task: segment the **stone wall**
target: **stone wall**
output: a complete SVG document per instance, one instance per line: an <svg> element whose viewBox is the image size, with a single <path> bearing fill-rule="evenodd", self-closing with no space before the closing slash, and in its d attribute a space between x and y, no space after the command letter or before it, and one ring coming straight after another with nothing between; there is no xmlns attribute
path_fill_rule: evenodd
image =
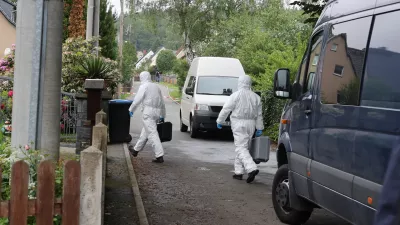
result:
<svg viewBox="0 0 400 225"><path fill-rule="evenodd" d="M84 94L76 94L77 114L77 118L76 133L77 137L76 146L76 153L79 154L83 150L91 146L92 128L89 120L87 120L87 95L83 93ZM108 116L108 101L112 99L111 93L107 92L102 92L102 109ZM108 125L108 118L106 118L104 122Z"/></svg>

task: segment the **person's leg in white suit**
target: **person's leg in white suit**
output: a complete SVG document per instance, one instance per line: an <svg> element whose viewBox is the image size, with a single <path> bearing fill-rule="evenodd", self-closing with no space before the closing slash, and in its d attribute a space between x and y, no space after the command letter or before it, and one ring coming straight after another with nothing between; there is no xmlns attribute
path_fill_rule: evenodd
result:
<svg viewBox="0 0 400 225"><path fill-rule="evenodd" d="M253 135L255 130L255 126L253 121L239 121L231 125L234 137L235 146L236 146L235 153L236 151L235 166L235 173L234 178L241 180L245 171L249 174L247 181L249 183L253 181L258 172L257 166L253 160L249 152L249 144Z"/></svg>

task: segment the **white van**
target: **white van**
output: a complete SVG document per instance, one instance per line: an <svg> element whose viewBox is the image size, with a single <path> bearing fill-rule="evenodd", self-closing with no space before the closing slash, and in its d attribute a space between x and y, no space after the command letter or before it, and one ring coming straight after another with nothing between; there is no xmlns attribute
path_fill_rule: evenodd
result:
<svg viewBox="0 0 400 225"><path fill-rule="evenodd" d="M183 132L187 132L189 126L190 128L190 137L195 138L199 131L217 130L216 123L218 115L226 101L233 92L237 91L238 81L238 77L245 74L244 70L239 60L232 58L210 57L199 57L194 59L189 70L182 92L180 115L180 130ZM230 126L229 117L224 125L224 128L229 128Z"/></svg>

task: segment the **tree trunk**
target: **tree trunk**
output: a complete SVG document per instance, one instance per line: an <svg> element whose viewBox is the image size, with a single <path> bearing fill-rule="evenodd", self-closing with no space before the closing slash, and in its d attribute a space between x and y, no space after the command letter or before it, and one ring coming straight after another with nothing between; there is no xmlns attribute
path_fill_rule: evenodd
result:
<svg viewBox="0 0 400 225"><path fill-rule="evenodd" d="M186 59L189 65L190 65L193 60L195 57L195 53L193 51L190 38L189 37L189 32L185 31L187 32L184 32L185 45L185 49Z"/></svg>

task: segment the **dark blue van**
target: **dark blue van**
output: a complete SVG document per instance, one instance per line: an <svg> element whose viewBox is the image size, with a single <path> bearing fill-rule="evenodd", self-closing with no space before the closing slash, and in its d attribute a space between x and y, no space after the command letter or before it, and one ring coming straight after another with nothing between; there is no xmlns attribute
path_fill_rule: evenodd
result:
<svg viewBox="0 0 400 225"><path fill-rule="evenodd" d="M277 154L279 168L274 178L272 197L275 211L281 221L288 224L301 224L308 220L314 208L321 207L354 224L361 225L369 225L373 223L382 184L391 151L400 134L400 0L335 0L328 3L318 21L312 35L297 74L292 78L289 69L278 69L275 75L274 93L277 98L289 99L282 113Z"/></svg>

